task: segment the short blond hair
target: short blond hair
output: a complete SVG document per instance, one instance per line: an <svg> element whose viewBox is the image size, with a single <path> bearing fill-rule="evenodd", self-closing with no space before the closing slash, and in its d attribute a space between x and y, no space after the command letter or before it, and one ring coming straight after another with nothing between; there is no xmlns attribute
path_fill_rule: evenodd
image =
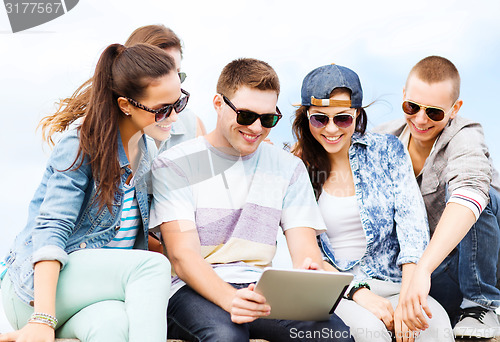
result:
<svg viewBox="0 0 500 342"><path fill-rule="evenodd" d="M460 96L460 76L458 71L454 64L446 58L438 56L429 56L420 61L411 69L406 82L406 87L408 87L408 82L411 77L415 75L421 80L429 84L451 80L452 82L452 93L450 95L454 103Z"/></svg>

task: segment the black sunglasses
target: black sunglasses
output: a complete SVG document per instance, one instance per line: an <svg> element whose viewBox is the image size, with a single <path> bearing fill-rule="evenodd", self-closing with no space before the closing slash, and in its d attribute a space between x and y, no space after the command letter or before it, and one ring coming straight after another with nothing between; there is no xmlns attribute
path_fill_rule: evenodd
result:
<svg viewBox="0 0 500 342"><path fill-rule="evenodd" d="M181 92L186 96L181 96L175 103L167 105L161 108L157 109L152 109L128 97L123 97L126 99L134 106L138 108L149 112L155 114L155 121L158 122L163 120L170 116L172 109L173 109L178 113L185 109L186 105L187 105L190 94L181 88Z"/></svg>
<svg viewBox="0 0 500 342"><path fill-rule="evenodd" d="M402 108L404 112L408 115L413 115L417 114L422 107L424 109L426 114L430 120L435 121L440 121L444 119L447 114L444 109L438 107L428 106L423 105L409 100L405 100L402 104ZM452 106L452 109L455 104L455 102Z"/></svg>
<svg viewBox="0 0 500 342"><path fill-rule="evenodd" d="M258 114L254 112L247 110L241 110L237 109L225 95L221 94L225 103L233 110L237 113L237 122L238 124L247 126L252 124L258 119L260 119L262 127L271 128L275 126L281 118L282 116L277 106L276 109L276 113L262 114Z"/></svg>

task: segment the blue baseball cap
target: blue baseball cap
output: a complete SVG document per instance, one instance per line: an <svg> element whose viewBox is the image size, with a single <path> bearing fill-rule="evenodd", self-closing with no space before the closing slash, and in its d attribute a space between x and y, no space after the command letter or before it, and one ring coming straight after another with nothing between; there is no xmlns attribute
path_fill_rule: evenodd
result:
<svg viewBox="0 0 500 342"><path fill-rule="evenodd" d="M301 91L301 105L306 106L337 106L353 108L357 108L362 107L362 98L363 96L362 89L358 75L349 68L333 64L317 67L305 76L303 81ZM330 95L333 90L340 87L351 89L351 101L336 101L330 100Z"/></svg>

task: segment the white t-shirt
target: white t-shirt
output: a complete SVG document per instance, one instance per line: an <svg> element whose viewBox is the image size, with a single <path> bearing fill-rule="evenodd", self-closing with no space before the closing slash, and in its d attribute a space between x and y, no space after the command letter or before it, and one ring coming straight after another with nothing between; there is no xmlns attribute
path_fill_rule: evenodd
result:
<svg viewBox="0 0 500 342"><path fill-rule="evenodd" d="M362 225L360 215L355 196L345 197L339 197L328 194L324 189L319 197L318 204L327 228L327 234L334 251L336 260L343 261L356 261L362 258L365 253L367 244L365 234Z"/></svg>
<svg viewBox="0 0 500 342"><path fill-rule="evenodd" d="M154 228L164 222L183 220L195 222L201 245L201 254L225 282L242 283L254 282L259 278L263 268L270 266L276 251L276 238L279 227L285 230L297 227L312 227L320 233L326 230L317 205L307 171L301 160L291 154L269 144L261 144L255 152L249 155L240 157L227 154L211 146L205 138L200 137L176 146L160 154L152 166L154 198L152 204L150 218L150 228ZM183 283L174 275L171 292L174 293Z"/></svg>

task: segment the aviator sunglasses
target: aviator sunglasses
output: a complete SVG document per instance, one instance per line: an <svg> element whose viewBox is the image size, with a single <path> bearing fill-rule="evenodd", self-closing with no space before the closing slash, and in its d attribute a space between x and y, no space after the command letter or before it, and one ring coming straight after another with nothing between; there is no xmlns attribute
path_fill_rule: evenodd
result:
<svg viewBox="0 0 500 342"><path fill-rule="evenodd" d="M328 125L330 120L330 116L322 113L317 113L311 114L307 110L307 116L312 126L316 128L322 128ZM352 125L355 119L355 115L347 113L342 113L335 115L331 118L336 126L340 128L346 128Z"/></svg>
<svg viewBox="0 0 500 342"><path fill-rule="evenodd" d="M271 128L275 126L278 122L282 116L277 106L276 109L276 113L262 114L258 114L254 112L247 110L240 110L235 107L232 103L225 95L221 94L225 103L234 111L236 112L237 116L237 123L241 125L247 126L252 124L258 119L260 119L262 127Z"/></svg>
<svg viewBox="0 0 500 342"><path fill-rule="evenodd" d="M402 108L404 112L408 115L415 115L423 108L426 114L430 120L435 121L440 121L444 119L447 113L444 109L438 107L430 106L426 106L409 100L405 100L402 104ZM453 108L455 103L450 107Z"/></svg>
<svg viewBox="0 0 500 342"><path fill-rule="evenodd" d="M152 109L128 97L123 97L126 99L134 106L138 108L149 112L155 114L155 121L158 122L163 120L170 116L173 108L178 114L185 109L186 105L187 105L190 94L181 88L181 92L186 96L181 96L175 103L167 105L158 109Z"/></svg>

